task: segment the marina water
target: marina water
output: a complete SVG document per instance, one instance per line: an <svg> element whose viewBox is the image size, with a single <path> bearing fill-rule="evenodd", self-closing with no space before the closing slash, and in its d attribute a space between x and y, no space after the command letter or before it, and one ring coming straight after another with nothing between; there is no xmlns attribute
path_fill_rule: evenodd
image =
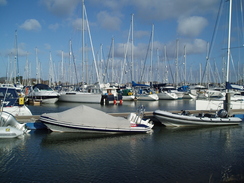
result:
<svg viewBox="0 0 244 183"><path fill-rule="evenodd" d="M36 130L20 139L0 139L0 182L113 182L163 182L167 183L178 182L244 182L244 135L243 124L236 126L199 128L168 128L156 123L151 134L113 135L96 136L92 135L86 136L80 133L51 133L45 130ZM139 106L144 105L147 111L153 111L157 109L168 110L191 110L195 108L195 101L187 100L175 100L173 101L162 101L144 102L140 101L132 102L125 102L121 105L102 106L98 104L85 104L87 105L108 112L135 112ZM37 106L28 106L34 115L39 115L46 112L59 112L76 106L81 104L75 103L58 103L54 104Z"/></svg>

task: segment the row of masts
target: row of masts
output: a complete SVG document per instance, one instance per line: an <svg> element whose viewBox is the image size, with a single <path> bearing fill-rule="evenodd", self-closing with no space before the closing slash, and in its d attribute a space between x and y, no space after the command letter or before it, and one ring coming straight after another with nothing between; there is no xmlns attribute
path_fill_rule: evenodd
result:
<svg viewBox="0 0 244 183"><path fill-rule="evenodd" d="M49 64L49 83L57 83L64 82L71 84L98 82L115 82L121 84L133 81L142 82L148 82L146 81L169 83L171 77L171 82L175 84L175 85L191 83L210 84L210 74L211 76L219 79L212 82L217 83L222 83L229 80L229 68L222 70L222 80L215 64L215 71L213 71L209 63L209 55L207 55L206 70L205 68L204 77L202 75L202 64L199 65L199 76L193 79L194 74L191 67L187 66L186 51L188 46L184 45L183 61L180 66L179 59L179 39L176 40L176 56L174 64L168 60L166 46L164 46L164 50L162 50L164 56L160 58L159 50L157 47L157 64L155 64L154 57L154 24L152 28L147 52L144 60L136 61L135 63L134 54L134 13L131 17L131 23L128 36L128 39L124 49L124 60L120 61L115 61L114 50L114 45L115 39L112 38L108 59L106 64L102 54L102 44L101 46L99 56L95 56L88 20L85 7L84 0L82 2L82 47L81 70L77 71L80 62L75 59L72 46L72 42L70 39L69 64L65 63L64 58L64 53L62 52L61 62L55 65L52 59L51 51L50 53ZM93 63L90 65L86 57L85 42L85 30L87 30L92 51ZM38 58L38 52L36 47L36 82L40 84L42 75L41 72L41 63ZM29 79L31 74L30 70L31 66L27 58L24 79ZM18 53L17 51L15 59L17 74L17 76L9 74L10 78L19 78ZM229 67L230 53L229 41L228 45L227 64L224 60L222 69L226 64ZM17 32L16 34L16 48L17 46ZM187 74L187 67L190 70ZM214 72L218 77L213 76ZM231 0L229 4L233 4ZM128 54L130 49L130 55ZM148 65L148 59L150 60Z"/></svg>

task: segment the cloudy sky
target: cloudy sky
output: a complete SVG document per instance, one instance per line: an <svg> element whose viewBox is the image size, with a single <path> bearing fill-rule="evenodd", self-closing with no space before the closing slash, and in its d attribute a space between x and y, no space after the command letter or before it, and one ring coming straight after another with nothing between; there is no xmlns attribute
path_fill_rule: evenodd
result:
<svg viewBox="0 0 244 183"><path fill-rule="evenodd" d="M228 16L228 2L224 1L223 6L222 17L219 23L222 35L213 39L213 35L220 4L220 0L131 0L85 0L85 4L95 53L97 54L100 49L100 45L102 45L105 60L108 55L112 38L114 39L114 55L116 60L123 60L125 47L128 37L131 21L131 15L133 14L133 22L134 58L135 62L145 59L151 35L152 25L154 25L154 32L153 45L155 57L157 49L161 60L163 60L165 45L167 49L167 56L169 60L175 60L176 52L176 40L178 40L179 46L179 57L182 57L184 45L186 46L187 60L188 65L192 67L199 73L199 63L205 64L208 45L213 40L217 42L215 46L218 50L211 53L219 52L214 56L214 61L221 63L222 57L221 49L226 48L224 38L227 32L227 25L226 21ZM65 60L67 62L71 39L74 54L78 62L81 57L81 40L82 10L81 0L10 0L0 0L0 21L1 25L0 34L0 61L1 65L0 72L0 76L6 76L8 63L13 60L17 41L20 75L24 75L24 69L27 58L32 69L31 74L35 78L35 69L36 51L42 66L42 77L48 79L48 65L51 53L53 62L58 64L61 60L61 54L63 50ZM239 7L234 1L233 9ZM243 36L239 35L238 40L243 40ZM237 42L237 46L244 43ZM238 14L240 10L235 9Z"/></svg>

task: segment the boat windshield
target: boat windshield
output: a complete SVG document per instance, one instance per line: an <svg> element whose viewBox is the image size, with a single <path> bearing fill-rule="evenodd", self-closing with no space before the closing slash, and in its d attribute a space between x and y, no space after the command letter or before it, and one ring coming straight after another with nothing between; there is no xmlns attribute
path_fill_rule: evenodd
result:
<svg viewBox="0 0 244 183"><path fill-rule="evenodd" d="M5 98L6 99L14 99L18 98L18 94L15 89L5 88L0 88L0 98L1 100Z"/></svg>
<svg viewBox="0 0 244 183"><path fill-rule="evenodd" d="M48 85L42 84L38 84L33 87L34 89L37 88L40 90L51 91L52 91L52 87L51 89Z"/></svg>

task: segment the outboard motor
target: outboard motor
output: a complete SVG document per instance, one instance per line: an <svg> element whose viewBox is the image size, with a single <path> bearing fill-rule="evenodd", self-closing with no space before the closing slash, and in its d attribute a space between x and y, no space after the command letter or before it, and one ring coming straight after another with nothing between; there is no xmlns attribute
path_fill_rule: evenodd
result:
<svg viewBox="0 0 244 183"><path fill-rule="evenodd" d="M224 109L220 109L217 114L219 116L217 117L224 118L228 117L228 112Z"/></svg>

